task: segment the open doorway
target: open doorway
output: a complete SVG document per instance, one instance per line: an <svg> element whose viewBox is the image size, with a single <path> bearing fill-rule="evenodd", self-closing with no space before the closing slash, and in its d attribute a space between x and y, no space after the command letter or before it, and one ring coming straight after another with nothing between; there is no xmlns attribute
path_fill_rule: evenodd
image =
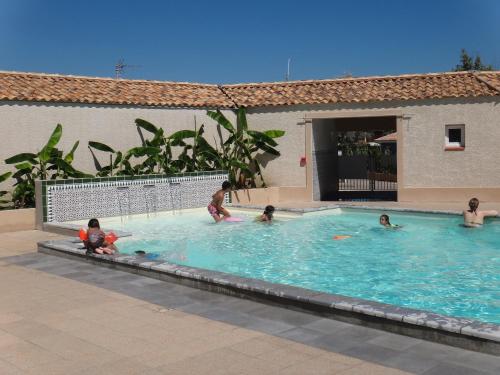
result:
<svg viewBox="0 0 500 375"><path fill-rule="evenodd" d="M397 200L397 147L396 126L397 120L395 116L383 116L379 117L365 117L318 119L313 119L312 130L313 194L315 200Z"/></svg>

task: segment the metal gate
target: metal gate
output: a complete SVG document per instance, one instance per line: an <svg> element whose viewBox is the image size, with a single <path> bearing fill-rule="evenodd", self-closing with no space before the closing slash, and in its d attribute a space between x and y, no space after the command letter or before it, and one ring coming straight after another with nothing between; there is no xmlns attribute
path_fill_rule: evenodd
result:
<svg viewBox="0 0 500 375"><path fill-rule="evenodd" d="M351 198L382 199L395 199L395 195L397 191L397 166L396 155L355 155L345 156L338 156L338 185L339 199L353 197Z"/></svg>

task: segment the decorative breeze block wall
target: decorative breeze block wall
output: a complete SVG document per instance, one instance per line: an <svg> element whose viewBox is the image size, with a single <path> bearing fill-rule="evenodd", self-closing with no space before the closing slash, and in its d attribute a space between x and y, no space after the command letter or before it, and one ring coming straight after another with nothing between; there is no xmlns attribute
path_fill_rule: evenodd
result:
<svg viewBox="0 0 500 375"><path fill-rule="evenodd" d="M188 173L171 176L161 175L153 175L126 177L117 177L52 181L42 181L43 222L61 222L85 219L93 217L107 217L191 208L205 207L211 202L213 192L221 188L222 182L228 179L226 171L215 171L211 172ZM229 197L225 196L227 202Z"/></svg>

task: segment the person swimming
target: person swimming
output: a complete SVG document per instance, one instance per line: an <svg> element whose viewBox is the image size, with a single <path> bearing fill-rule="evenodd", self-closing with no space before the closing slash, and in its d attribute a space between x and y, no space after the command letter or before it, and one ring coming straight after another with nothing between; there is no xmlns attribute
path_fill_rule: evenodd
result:
<svg viewBox="0 0 500 375"><path fill-rule="evenodd" d="M464 226L471 228L482 226L484 222L484 217L497 216L498 212L494 210L484 211L478 211L479 201L476 197L469 200L469 210L463 210Z"/></svg>
<svg viewBox="0 0 500 375"><path fill-rule="evenodd" d="M275 207L271 205L269 205L265 207L264 211L261 215L256 218L256 221L263 222L268 222L268 223L272 222L273 218L274 210L275 212Z"/></svg>
<svg viewBox="0 0 500 375"><path fill-rule="evenodd" d="M383 226L387 228L400 228L400 226L398 225L392 224L391 225L389 216L386 214L382 214L379 219L379 223Z"/></svg>

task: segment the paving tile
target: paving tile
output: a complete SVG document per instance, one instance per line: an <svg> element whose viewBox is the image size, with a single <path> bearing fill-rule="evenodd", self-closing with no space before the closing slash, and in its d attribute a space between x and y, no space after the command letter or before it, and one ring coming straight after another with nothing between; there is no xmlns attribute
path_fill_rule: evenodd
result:
<svg viewBox="0 0 500 375"><path fill-rule="evenodd" d="M120 358L120 359L110 362L87 368L80 371L75 372L74 375L85 375L89 374L96 375L133 375L152 374L157 373L155 370L143 363L138 362L127 358Z"/></svg>
<svg viewBox="0 0 500 375"><path fill-rule="evenodd" d="M24 340L14 335L4 331L0 329L0 351L2 347L3 347L12 345L22 343Z"/></svg>
<svg viewBox="0 0 500 375"><path fill-rule="evenodd" d="M25 374L25 372L11 364L10 363L3 360L0 360L0 374L5 375L20 375Z"/></svg>
<svg viewBox="0 0 500 375"><path fill-rule="evenodd" d="M316 375L326 375L344 373L342 372L352 368L354 366L348 364L342 363L326 356L320 356L291 365L283 369L279 372L280 374L301 375L313 374Z"/></svg>
<svg viewBox="0 0 500 375"><path fill-rule="evenodd" d="M397 356L400 352L395 350L372 344L366 342L362 342L357 344L357 345L343 351L341 353L350 356L377 363L384 363L388 360Z"/></svg>
<svg viewBox="0 0 500 375"><path fill-rule="evenodd" d="M313 330L301 327L292 328L292 329L277 333L276 335L283 338L299 342L306 343L324 336L324 334L315 330Z"/></svg>
<svg viewBox="0 0 500 375"><path fill-rule="evenodd" d="M301 326L321 319L314 315L295 311L288 309L265 305L261 307L251 311L251 315L266 319L279 321L295 326Z"/></svg>
<svg viewBox="0 0 500 375"><path fill-rule="evenodd" d="M26 342L22 342L14 345L4 346L0 352L0 359L1 359L22 370L26 370L38 366L42 369L44 364L56 361L62 360L63 358L33 344Z"/></svg>
<svg viewBox="0 0 500 375"><path fill-rule="evenodd" d="M272 363L263 363L264 361L245 355L227 348L221 348L180 361L158 368L166 373L179 374L233 374L244 373L246 374L253 373L257 374L262 373L263 364L267 370L277 372L280 367Z"/></svg>
<svg viewBox="0 0 500 375"><path fill-rule="evenodd" d="M436 359L430 358L426 355L419 354L414 352L405 351L385 361L385 365L389 366L413 373L420 374L434 367L440 363L440 361Z"/></svg>
<svg viewBox="0 0 500 375"><path fill-rule="evenodd" d="M423 373L423 375L491 375L491 373L486 372L478 370L472 369L469 367L461 366L456 364L446 363L440 363L440 364Z"/></svg>
<svg viewBox="0 0 500 375"><path fill-rule="evenodd" d="M489 371L496 374L500 374L500 357L498 356L481 353L473 352L466 352L462 355L449 360L448 362L475 369L480 369L484 371Z"/></svg>
<svg viewBox="0 0 500 375"><path fill-rule="evenodd" d="M389 333L386 333L367 341L369 343L400 351L404 351L408 349L417 344L422 343L422 340L401 335Z"/></svg>
<svg viewBox="0 0 500 375"><path fill-rule="evenodd" d="M308 329L315 330L324 334L333 333L341 329L351 327L352 325L347 323L332 319L322 318L301 326Z"/></svg>
<svg viewBox="0 0 500 375"><path fill-rule="evenodd" d="M281 348L274 350L266 351L258 355L257 358L273 363L283 368L308 360L313 358L320 357L322 353L318 352L316 353L300 351L292 347L286 346L288 347Z"/></svg>
<svg viewBox="0 0 500 375"><path fill-rule="evenodd" d="M60 333L58 330L38 322L27 320L22 320L11 323L0 325L0 329L22 339L27 339L40 337L52 335Z"/></svg>
<svg viewBox="0 0 500 375"><path fill-rule="evenodd" d="M231 345L231 349L239 352L245 354L252 356L257 356L262 354L268 352L283 348L285 345L265 340L260 337L251 339L247 340Z"/></svg>
<svg viewBox="0 0 500 375"><path fill-rule="evenodd" d="M408 375L409 373L401 370L383 366L365 363L357 366L355 366L340 373L343 375Z"/></svg>

